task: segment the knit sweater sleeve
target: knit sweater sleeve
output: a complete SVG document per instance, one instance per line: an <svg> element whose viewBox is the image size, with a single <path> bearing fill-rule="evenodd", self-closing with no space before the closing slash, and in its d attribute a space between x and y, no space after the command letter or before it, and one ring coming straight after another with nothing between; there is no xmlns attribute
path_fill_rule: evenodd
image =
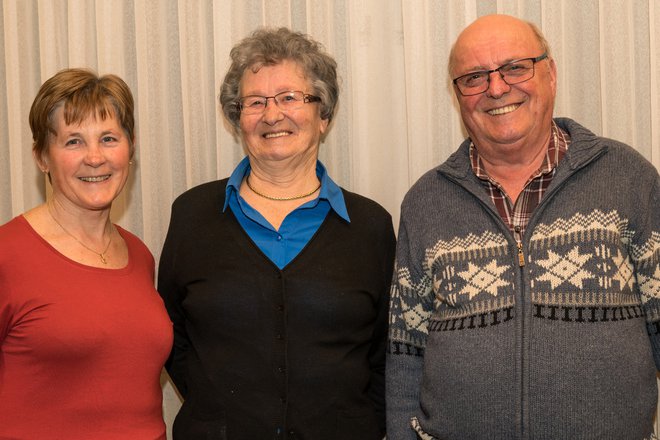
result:
<svg viewBox="0 0 660 440"><path fill-rule="evenodd" d="M646 211L646 217L642 223L645 230L640 230L633 239L633 263L647 321L648 331L652 346L656 369L660 371L660 213L660 176L656 172L655 182L652 188Z"/></svg>
<svg viewBox="0 0 660 440"><path fill-rule="evenodd" d="M389 345L387 357L386 390L387 412L387 440L414 440L418 438L410 426L410 419L419 413L419 398L428 321L433 309L433 300L432 281L425 263L424 250L419 247L422 241L415 237L414 222L414 210L406 210L403 206L396 253L396 261L391 291Z"/></svg>

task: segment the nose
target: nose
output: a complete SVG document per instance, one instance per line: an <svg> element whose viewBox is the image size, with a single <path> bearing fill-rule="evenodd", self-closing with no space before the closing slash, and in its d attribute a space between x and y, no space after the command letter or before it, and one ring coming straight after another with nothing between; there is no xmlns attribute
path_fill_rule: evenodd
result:
<svg viewBox="0 0 660 440"><path fill-rule="evenodd" d="M87 144L87 149L85 159L85 163L93 167L97 167L105 162L105 158L102 147L98 142L91 142Z"/></svg>
<svg viewBox="0 0 660 440"><path fill-rule="evenodd" d="M488 88L486 92L488 96L496 99L500 97L511 90L511 86L507 83L505 81L499 71L493 71L489 76L489 81Z"/></svg>
<svg viewBox="0 0 660 440"><path fill-rule="evenodd" d="M267 124L272 125L279 121L283 119L284 116L282 110L278 107L274 98L268 98L267 104L265 108L262 116L262 120Z"/></svg>

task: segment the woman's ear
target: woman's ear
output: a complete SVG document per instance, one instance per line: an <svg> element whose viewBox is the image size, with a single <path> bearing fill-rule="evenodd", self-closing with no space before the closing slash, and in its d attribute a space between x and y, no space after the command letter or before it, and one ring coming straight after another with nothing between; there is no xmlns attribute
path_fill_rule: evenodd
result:
<svg viewBox="0 0 660 440"><path fill-rule="evenodd" d="M329 124L329 119L322 119L321 122L320 127L320 131L322 135L325 134L326 131Z"/></svg>
<svg viewBox="0 0 660 440"><path fill-rule="evenodd" d="M33 154L33 158L35 162L39 168L42 173L48 174L49 172L49 168L47 160L44 156L46 155L42 154L38 154L35 149L33 149L32 154Z"/></svg>

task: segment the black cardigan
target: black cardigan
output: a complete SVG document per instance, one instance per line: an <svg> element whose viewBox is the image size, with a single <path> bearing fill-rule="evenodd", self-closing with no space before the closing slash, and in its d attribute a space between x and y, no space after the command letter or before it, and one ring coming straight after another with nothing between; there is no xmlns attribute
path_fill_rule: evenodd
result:
<svg viewBox="0 0 660 440"><path fill-rule="evenodd" d="M185 401L174 422L174 436L176 440L221 439L237 440L284 439L327 440L377 440L384 436L384 380L388 301L394 255L395 239L390 215L374 201L343 190L351 223L344 221L331 210L318 231L297 257L280 271L249 238L229 209L222 213L227 179L201 185L186 192L174 202L169 229L160 260L158 286L174 325L175 343L166 368Z"/></svg>

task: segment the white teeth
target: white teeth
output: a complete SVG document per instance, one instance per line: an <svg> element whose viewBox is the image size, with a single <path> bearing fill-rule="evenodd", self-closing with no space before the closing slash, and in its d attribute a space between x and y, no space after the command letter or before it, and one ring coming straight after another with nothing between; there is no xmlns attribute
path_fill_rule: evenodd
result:
<svg viewBox="0 0 660 440"><path fill-rule="evenodd" d="M284 132L271 133L267 133L263 136L268 139L270 138L274 138L279 137L286 136L290 133L289 132L283 131Z"/></svg>
<svg viewBox="0 0 660 440"><path fill-rule="evenodd" d="M106 180L111 176L109 175L102 175L104 176L84 177L80 177L80 180L87 182L100 182Z"/></svg>
<svg viewBox="0 0 660 440"><path fill-rule="evenodd" d="M511 105L495 109L488 111L488 114L493 115L500 115L505 114L511 112L515 110L519 107L519 104L515 104Z"/></svg>

